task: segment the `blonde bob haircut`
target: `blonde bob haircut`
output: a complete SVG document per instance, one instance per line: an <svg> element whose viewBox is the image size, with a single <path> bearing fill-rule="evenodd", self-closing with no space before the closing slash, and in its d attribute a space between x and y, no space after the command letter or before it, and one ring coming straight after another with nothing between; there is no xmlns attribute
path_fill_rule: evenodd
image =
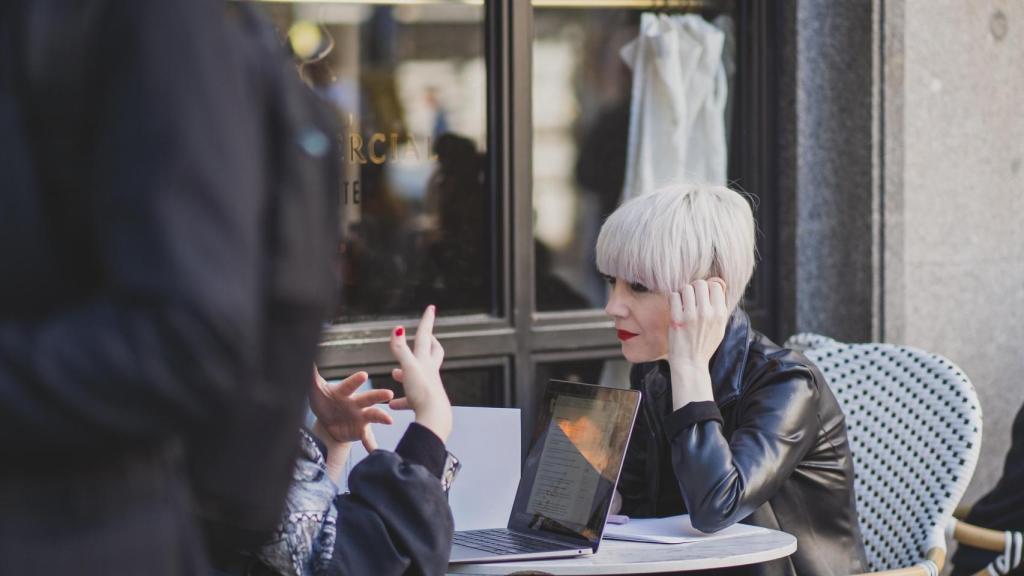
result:
<svg viewBox="0 0 1024 576"><path fill-rule="evenodd" d="M750 204L743 195L724 186L686 183L669 185L649 194L628 200L610 215L601 228L597 243L597 267L601 273L663 293L679 290L690 282L716 276L722 278L727 286L727 302L730 312L736 308L752 275L755 264L755 225Z"/></svg>

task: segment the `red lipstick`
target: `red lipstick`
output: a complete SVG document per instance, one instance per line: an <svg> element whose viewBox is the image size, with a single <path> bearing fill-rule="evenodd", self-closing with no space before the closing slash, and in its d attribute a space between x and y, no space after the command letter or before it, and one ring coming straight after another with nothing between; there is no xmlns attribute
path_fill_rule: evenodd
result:
<svg viewBox="0 0 1024 576"><path fill-rule="evenodd" d="M622 341L626 341L634 337L638 336L638 334L630 332L626 330L618 329L617 334L618 338Z"/></svg>

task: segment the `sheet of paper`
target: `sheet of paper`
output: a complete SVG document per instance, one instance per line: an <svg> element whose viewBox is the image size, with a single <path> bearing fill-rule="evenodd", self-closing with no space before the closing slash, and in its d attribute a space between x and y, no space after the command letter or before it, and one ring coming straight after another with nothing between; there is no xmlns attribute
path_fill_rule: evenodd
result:
<svg viewBox="0 0 1024 576"><path fill-rule="evenodd" d="M758 533L767 532L765 528L738 523L713 534L705 534L692 527L688 514L662 518L642 519L631 518L627 524L621 525L607 524L603 537L609 539L670 544L677 544L727 538Z"/></svg>
<svg viewBox="0 0 1024 576"><path fill-rule="evenodd" d="M457 531L488 528L502 528L507 525L519 480L521 459L520 414L519 409L464 407L453 407L453 429L446 446L460 461L462 467L448 495ZM372 425L380 449L393 450L413 418L412 411L389 411L395 421L392 426ZM342 492L347 491L347 477L352 468L367 455L360 443L354 443L342 481Z"/></svg>

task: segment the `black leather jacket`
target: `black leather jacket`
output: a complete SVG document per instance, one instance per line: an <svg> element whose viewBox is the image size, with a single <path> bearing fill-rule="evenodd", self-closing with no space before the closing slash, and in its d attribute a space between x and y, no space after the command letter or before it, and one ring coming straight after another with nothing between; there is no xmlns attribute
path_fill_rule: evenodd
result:
<svg viewBox="0 0 1024 576"><path fill-rule="evenodd" d="M788 532L798 538L798 549L793 556L753 567L749 573L765 575L813 575L848 574L866 571L866 560L854 502L853 467L843 414L820 372L801 354L782 348L750 328L747 315L738 309L732 316L723 341L710 363L715 402L693 402L673 412L669 365L665 361L633 365L630 384L644 395L619 484L625 514L641 517L661 517L689 512L694 527L712 533L738 521Z"/></svg>

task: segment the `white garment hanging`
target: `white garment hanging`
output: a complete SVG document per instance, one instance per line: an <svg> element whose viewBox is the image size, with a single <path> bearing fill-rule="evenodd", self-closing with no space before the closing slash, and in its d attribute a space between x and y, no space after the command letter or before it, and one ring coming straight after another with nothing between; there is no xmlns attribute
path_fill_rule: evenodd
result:
<svg viewBox="0 0 1024 576"><path fill-rule="evenodd" d="M724 185L726 181L727 149L724 112L728 94L726 69L722 59L725 33L699 16L691 14L671 16L645 13L641 16L640 35L622 49L621 55L633 71L632 96L623 200L649 193L669 182L682 180Z"/></svg>

